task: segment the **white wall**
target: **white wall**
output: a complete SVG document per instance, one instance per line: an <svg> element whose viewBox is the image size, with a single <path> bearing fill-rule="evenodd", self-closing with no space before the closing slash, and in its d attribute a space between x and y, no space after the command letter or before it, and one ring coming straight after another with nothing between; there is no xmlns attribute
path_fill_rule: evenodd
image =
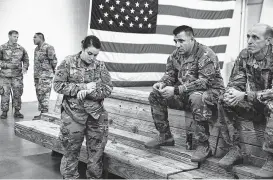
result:
<svg viewBox="0 0 273 180"><path fill-rule="evenodd" d="M19 31L19 39L18 43L26 49L30 58L30 65L28 73L24 77L24 92L22 99L24 102L29 101L36 101L35 89L33 79L33 62L34 50L33 37L36 31L44 33L47 42L55 47L57 57L59 62L64 59L65 56L77 53L80 49L80 41L86 36L88 27L89 4L89 0L0 0L0 22L1 26L0 31L0 45L8 41L8 31L12 29ZM51 99L56 99L56 93L52 91Z"/></svg>

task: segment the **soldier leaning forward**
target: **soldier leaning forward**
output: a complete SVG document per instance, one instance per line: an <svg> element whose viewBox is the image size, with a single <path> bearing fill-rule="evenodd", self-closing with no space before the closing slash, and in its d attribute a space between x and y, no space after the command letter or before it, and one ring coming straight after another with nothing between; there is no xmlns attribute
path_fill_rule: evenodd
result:
<svg viewBox="0 0 273 180"><path fill-rule="evenodd" d="M144 145L148 148L154 148L165 145L174 145L174 140L170 130L168 118L168 108L183 109L189 107L193 116L195 127L195 137L198 142L197 148L190 159L195 162L201 162L211 155L211 151L208 139L210 135L209 130L209 123L212 119L213 112L217 112L217 106L218 98L224 88L223 80L220 73L220 69L218 59L215 53L209 48L197 42L193 37L193 29L188 26L179 26L173 32L177 49L172 53L168 59L166 67L166 72L160 81L154 85L154 89L149 98L152 114L156 128L160 133L159 138L148 142Z"/></svg>
<svg viewBox="0 0 273 180"><path fill-rule="evenodd" d="M103 167L102 157L108 138L108 115L103 105L103 100L111 94L113 88L110 75L103 62L96 60L101 44L99 39L94 36L87 36L82 43L82 51L78 54L66 57L64 61L58 66L54 80L53 87L56 92L64 95L61 111L61 115L62 123L60 131L60 139L63 145L65 152L61 162L60 172L64 178L79 178L78 167L78 160L84 136L86 136L86 146L88 155L87 170L87 178L101 178Z"/></svg>
<svg viewBox="0 0 273 180"><path fill-rule="evenodd" d="M34 82L35 84L36 94L38 101L38 110L41 112L39 116L34 116L34 120L40 119L41 117L41 113L44 113L48 112L50 95L51 93L52 83L55 70L57 64L57 60L55 52L54 47L46 43L45 42L45 38L43 34L41 33L36 33L34 36L34 44L38 46L35 48L34 57Z"/></svg>
<svg viewBox="0 0 273 180"><path fill-rule="evenodd" d="M9 110L9 106L11 90L13 93L12 104L15 109L14 118L24 118L23 114L20 113L21 107L21 97L23 93L23 75L27 72L29 65L29 58L27 53L25 49L17 43L19 34L17 31L13 30L9 32L9 41L6 43L0 46L0 65L1 69L0 73L0 77L2 80L2 88L3 86L1 97L1 108L2 112L1 119L7 119L7 113Z"/></svg>
<svg viewBox="0 0 273 180"><path fill-rule="evenodd" d="M242 155L240 143L240 118L242 118L255 121L257 123L268 121L265 130L265 139L263 147L264 151L268 152L268 157L266 162L261 169L256 172L257 178L273 178L273 153L272 116L272 94L273 62L273 57L271 41L273 36L273 31L270 26L263 24L256 24L249 30L247 35L248 41L248 48L241 51L235 62L226 91L220 98L219 103L219 123L223 138L230 147L229 152L219 161L219 165L225 168L229 168L233 165L242 162Z"/></svg>

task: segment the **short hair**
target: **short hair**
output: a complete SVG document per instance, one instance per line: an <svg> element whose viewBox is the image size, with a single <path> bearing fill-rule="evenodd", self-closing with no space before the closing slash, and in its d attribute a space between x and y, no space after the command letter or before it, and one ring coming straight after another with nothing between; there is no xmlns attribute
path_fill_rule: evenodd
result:
<svg viewBox="0 0 273 180"><path fill-rule="evenodd" d="M192 27L185 25L180 26L176 27L173 31L173 33L175 36L180 33L184 31L184 32L188 33L188 35L194 36L194 32Z"/></svg>
<svg viewBox="0 0 273 180"><path fill-rule="evenodd" d="M17 34L18 36L19 32L15 30L10 30L8 33L9 37L10 36L13 34Z"/></svg>
<svg viewBox="0 0 273 180"><path fill-rule="evenodd" d="M93 35L88 35L90 36L86 36L84 40L82 40L82 48L85 49L91 46L91 45L98 49L102 48L101 47L101 43L99 39L98 37L97 39L97 37Z"/></svg>
<svg viewBox="0 0 273 180"><path fill-rule="evenodd" d="M45 40L45 38L43 33L39 32L35 33L35 34L41 37L44 42Z"/></svg>
<svg viewBox="0 0 273 180"><path fill-rule="evenodd" d="M269 37L273 38L273 28L269 26L266 26L265 35L265 37Z"/></svg>

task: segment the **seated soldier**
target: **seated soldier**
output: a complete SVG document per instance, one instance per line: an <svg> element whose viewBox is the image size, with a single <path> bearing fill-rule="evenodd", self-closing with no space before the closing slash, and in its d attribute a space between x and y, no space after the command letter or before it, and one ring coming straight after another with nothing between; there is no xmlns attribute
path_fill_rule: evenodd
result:
<svg viewBox="0 0 273 180"><path fill-rule="evenodd" d="M272 88L273 58L271 40L273 36L273 31L270 26L263 24L256 24L248 31L247 38L248 47L240 52L239 56L235 62L225 93L219 99L219 120L222 130L223 137L226 143L230 145L229 152L219 161L219 165L225 168L229 168L233 165L238 163L242 160L242 156L240 144L239 123L239 116L249 120L254 120L257 122L265 121L268 111L268 109L264 102L263 95L267 90ZM268 160L260 170L258 173L258 177L268 177L273 178L273 161L272 154L268 153ZM272 147L273 144L269 145L270 141L264 143L263 150L271 152L267 147Z"/></svg>
<svg viewBox="0 0 273 180"><path fill-rule="evenodd" d="M201 162L211 155L211 151L208 139L209 139L209 120L211 120L212 115L212 111L217 112L217 106L218 98L224 89L223 80L220 73L220 69L218 59L215 53L209 48L197 42L194 38L194 33L191 27L183 25L174 29L173 33L176 46L176 50L169 56L166 67L166 73L159 82L155 84L149 98L152 114L156 128L160 133L159 138L153 140L145 144L146 148L157 148L160 146L174 146L174 140L170 128L168 118L168 108L183 109L188 106L192 113L195 125L195 137L198 141L198 145L190 160L194 162Z"/></svg>

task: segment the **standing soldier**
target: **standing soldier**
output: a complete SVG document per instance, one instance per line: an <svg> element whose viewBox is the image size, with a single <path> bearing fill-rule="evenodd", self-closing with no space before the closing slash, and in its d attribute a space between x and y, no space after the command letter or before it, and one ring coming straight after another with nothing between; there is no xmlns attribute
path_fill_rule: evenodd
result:
<svg viewBox="0 0 273 180"><path fill-rule="evenodd" d="M79 177L78 168L78 160L84 136L86 136L86 144L88 156L87 169L87 178L101 178L103 166L102 157L108 138L108 115L103 105L103 100L111 94L113 88L110 75L103 62L96 59L97 56L101 47L100 40L95 36L87 36L82 42L82 51L78 54L66 57L64 61L58 66L54 80L53 87L56 92L64 95L61 111L61 115L62 123L60 131L60 139L63 145L65 152L61 162L61 166L60 168L63 178L75 179Z"/></svg>
<svg viewBox="0 0 273 180"><path fill-rule="evenodd" d="M208 139L209 139L209 122L212 118L212 111L217 112L217 106L218 98L224 88L223 80L220 73L220 69L218 59L215 53L209 48L197 42L194 38L194 33L191 27L183 25L176 28L173 32L177 49L172 53L168 59L166 67L166 73L159 82L155 84L149 98L152 114L156 128L160 133L159 138L149 141L144 145L148 148L157 148L160 146L174 146L174 140L170 130L168 118L168 107L170 108L181 109L186 107L190 107L193 117L195 125L195 137L198 142L197 148L190 159L194 162L201 162L211 155L211 151Z"/></svg>
<svg viewBox="0 0 273 180"><path fill-rule="evenodd" d="M45 38L43 34L39 32L34 35L34 44L38 46L35 48L34 57L34 82L35 84L36 94L38 101L38 110L41 112L39 116L34 116L34 120L37 120L41 118L41 113L44 113L48 112L49 102L51 91L53 78L55 71L56 66L57 64L57 60L55 52L54 47L46 43L45 42Z"/></svg>
<svg viewBox="0 0 273 180"><path fill-rule="evenodd" d="M271 93L273 76L273 57L271 41L273 37L273 31L270 26L263 24L256 24L249 30L247 35L248 43L248 48L241 51L234 65L227 88L225 92L219 101L219 121L222 126L223 137L226 143L230 145L229 152L219 161L219 165L225 168L228 168L242 160L242 156L240 144L239 121L239 117L243 117L246 119L261 122L267 120L267 127L265 133L265 141L263 147L264 151L268 152L268 157L266 162L257 174L258 178L273 178L273 163L272 122L273 118L272 109L267 107L273 104L267 101L273 99L273 94ZM267 115L271 113L271 117Z"/></svg>
<svg viewBox="0 0 273 180"><path fill-rule="evenodd" d="M15 109L14 118L24 118L23 114L20 113L21 107L21 97L23 93L23 75L27 72L29 65L29 58L27 53L25 49L17 43L19 34L16 30L12 30L8 32L9 37L9 41L6 43L0 46L0 65L1 69L0 74L0 78L2 78L3 84L3 93L1 96L1 108L2 112L1 119L6 119L9 108L10 94L12 90L13 95L12 100L12 104ZM22 65L23 62L23 67Z"/></svg>

